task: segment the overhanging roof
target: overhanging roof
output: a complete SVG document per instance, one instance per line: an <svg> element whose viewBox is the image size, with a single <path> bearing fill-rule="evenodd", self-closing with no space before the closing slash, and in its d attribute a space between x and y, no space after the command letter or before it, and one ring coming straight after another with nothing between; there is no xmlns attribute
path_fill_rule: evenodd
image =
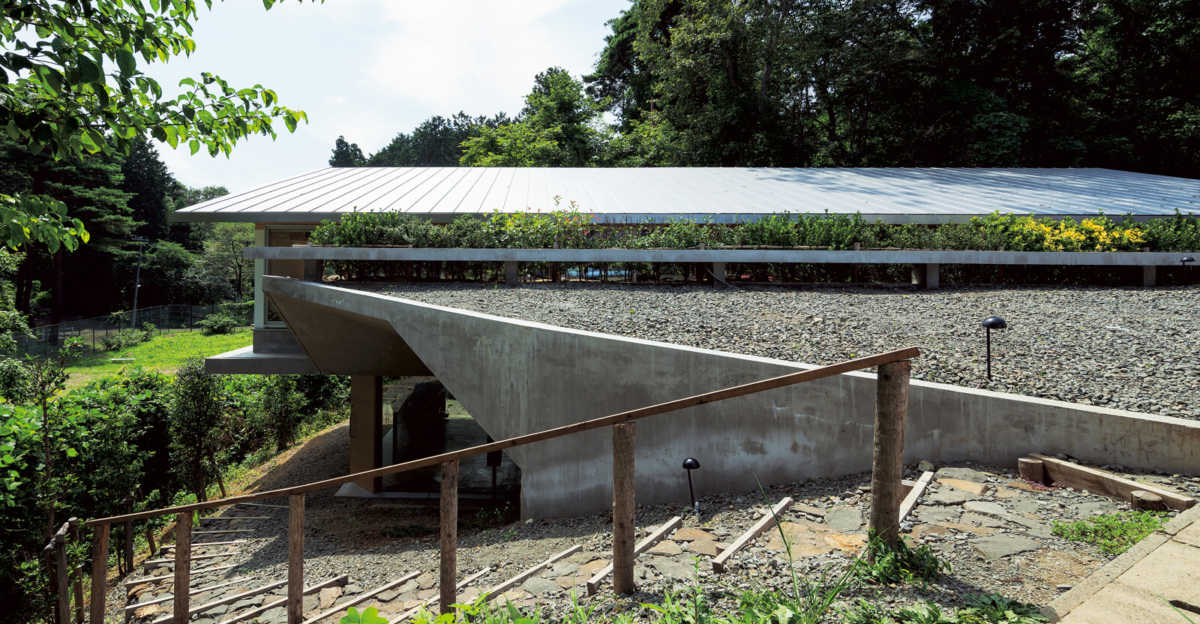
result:
<svg viewBox="0 0 1200 624"><path fill-rule="evenodd" d="M175 212L175 221L243 221L265 223L312 223L354 212L401 212L446 222L461 214L545 212L574 205L600 223L662 222L678 218L707 219L720 223L750 221L772 214L861 214L869 220L930 223L956 221L993 212L1055 216L1108 214L1148 217L1200 212L1200 180L1100 169L863 168L567 168L365 167L321 169L248 191L217 198Z"/></svg>

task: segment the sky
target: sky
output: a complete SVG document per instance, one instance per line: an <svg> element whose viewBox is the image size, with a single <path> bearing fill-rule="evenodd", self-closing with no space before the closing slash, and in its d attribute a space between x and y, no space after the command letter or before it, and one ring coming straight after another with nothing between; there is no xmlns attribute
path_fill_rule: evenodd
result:
<svg viewBox="0 0 1200 624"><path fill-rule="evenodd" d="M290 135L281 122L276 123L278 139L256 136L235 145L231 156L209 157L204 149L192 157L184 144L177 151L158 143L161 158L181 182L193 187L220 185L235 193L324 167L337 137L342 134L368 154L385 146L398 132L407 132L428 117L464 111L472 115L517 114L537 72L557 64L577 76L591 72L609 30L605 23L629 5L629 0L540 0L490 1L328 0L323 4L288 0L266 11L258 0L227 0L201 12L193 34L197 50L190 56L142 68L161 83L167 96L176 93L179 80L208 70L239 88L259 84L275 90L284 106L305 111L310 119Z"/></svg>

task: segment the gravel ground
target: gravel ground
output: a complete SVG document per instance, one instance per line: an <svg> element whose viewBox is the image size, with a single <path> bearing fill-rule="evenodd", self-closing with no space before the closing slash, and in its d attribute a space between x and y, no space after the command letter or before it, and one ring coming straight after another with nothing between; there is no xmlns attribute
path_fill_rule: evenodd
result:
<svg viewBox="0 0 1200 624"><path fill-rule="evenodd" d="M921 346L924 354L913 363L915 378L1174 417L1200 418L1200 287L1156 288L1035 288L915 290L904 288L740 288L725 290L693 286L652 286L581 284L540 284L511 288L459 282L455 284L380 284L351 285L427 302L582 329L820 365L909 345ZM1006 318L1009 329L992 333L993 381L986 380L982 319L993 314Z"/></svg>
<svg viewBox="0 0 1200 624"><path fill-rule="evenodd" d="M597 595L588 597L582 583L611 557L611 527L608 515L505 523L492 521L488 513L460 517L459 579L488 567L490 572L459 594L463 601L572 546L582 548L507 592L500 599L558 620L572 608L572 594L602 622L617 614L629 614L641 622L655 619L642 604L663 602L666 590L700 586L716 613L733 613L740 591L770 589L791 592L792 578L777 528L770 530L733 558L725 574L714 573L709 559L763 515L769 503L790 495L796 502L779 517L793 549L795 570L802 582L836 578L850 564L863 541L869 498L869 474L771 487L764 497L759 491L702 498L702 517L670 505L638 508L639 539L675 514L684 516L683 527L637 559L637 592L629 597L613 597L610 576ZM1110 559L1093 546L1052 536L1051 523L1118 511L1123 506L1105 498L1070 489L1035 486L1018 480L1012 470L978 465L938 466L935 479L901 529L913 544L926 544L951 568L943 578L928 585L879 586L856 582L842 593L837 608L844 608L861 598L880 606L899 607L929 600L948 610L961 605L969 594L990 593L1044 605ZM307 598L305 616L411 573L417 577L365 601L390 621L436 593L437 573L436 509L412 509L385 502L335 498L331 492L310 495L306 511L305 584L348 573L347 586ZM203 583L248 576L242 583L193 598L193 605L286 578L286 511L237 507L221 512L220 517L267 516L265 520L221 520L203 523L252 528L251 540L223 563L237 563L238 567L204 579ZM285 596L281 589L209 610L194 620L196 624L214 624ZM345 441L344 426L329 433L269 480L292 477L328 446ZM1161 481L1182 491L1200 495L1200 479L1173 476ZM144 623L169 613L170 602L141 610L133 620ZM166 596L168 586L129 594L129 604ZM272 608L255 619L270 624L287 622L282 608ZM113 616L126 599L114 595ZM905 477L918 478L917 467L910 467Z"/></svg>

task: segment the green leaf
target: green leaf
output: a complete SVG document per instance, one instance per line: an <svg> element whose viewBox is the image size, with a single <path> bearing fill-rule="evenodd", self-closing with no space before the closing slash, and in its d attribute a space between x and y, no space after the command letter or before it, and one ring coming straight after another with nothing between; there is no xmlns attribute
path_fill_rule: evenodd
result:
<svg viewBox="0 0 1200 624"><path fill-rule="evenodd" d="M188 143L191 155L195 155L200 149L200 144L198 140L194 139L190 139Z"/></svg>
<svg viewBox="0 0 1200 624"><path fill-rule="evenodd" d="M116 59L121 72L124 75L129 75L134 73L136 69L136 61L133 53L129 50L122 48L117 50L116 55Z"/></svg>
<svg viewBox="0 0 1200 624"><path fill-rule="evenodd" d="M84 55L78 55L78 67L81 81L88 83L98 82L102 80L102 74L99 66L91 59Z"/></svg>

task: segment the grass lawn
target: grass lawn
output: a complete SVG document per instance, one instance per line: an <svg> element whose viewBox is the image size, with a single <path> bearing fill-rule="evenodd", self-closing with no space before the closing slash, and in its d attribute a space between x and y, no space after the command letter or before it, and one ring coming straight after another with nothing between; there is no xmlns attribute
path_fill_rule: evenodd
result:
<svg viewBox="0 0 1200 624"><path fill-rule="evenodd" d="M157 336L146 342L124 350L95 353L85 357L67 369L70 376L67 384L68 388L80 387L97 378L114 375L127 367L139 367L160 372L173 373L182 361L193 356L203 357L210 356L250 345L252 340L251 328L241 328L227 335L205 335L200 331L186 331ZM132 361L112 362L113 358L132 358Z"/></svg>

